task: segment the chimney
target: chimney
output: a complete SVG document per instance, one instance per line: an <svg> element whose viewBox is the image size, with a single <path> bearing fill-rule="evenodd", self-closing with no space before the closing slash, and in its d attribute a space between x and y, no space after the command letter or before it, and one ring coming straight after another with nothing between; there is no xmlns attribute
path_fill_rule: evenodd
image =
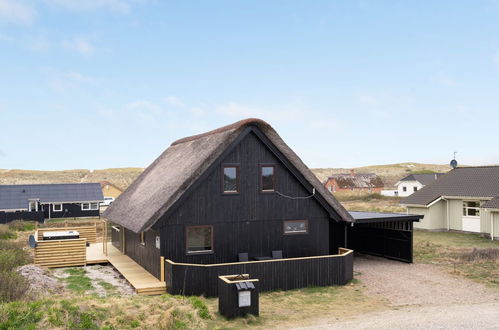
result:
<svg viewBox="0 0 499 330"><path fill-rule="evenodd" d="M355 175L355 170L354 169L350 169L350 176L354 177Z"/></svg>

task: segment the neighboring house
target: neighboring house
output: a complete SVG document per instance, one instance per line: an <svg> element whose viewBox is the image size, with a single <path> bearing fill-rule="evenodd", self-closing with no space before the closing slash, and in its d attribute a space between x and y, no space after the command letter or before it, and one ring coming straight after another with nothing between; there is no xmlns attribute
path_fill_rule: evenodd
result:
<svg viewBox="0 0 499 330"><path fill-rule="evenodd" d="M377 175L373 173L360 173L358 174L352 169L349 174L334 174L328 177L324 184L327 190L331 192L348 191L371 192L375 192L379 193L384 188L384 184L381 178Z"/></svg>
<svg viewBox="0 0 499 330"><path fill-rule="evenodd" d="M7 222L13 220L34 220L43 221L44 219L59 218L88 217L99 216L99 203L103 201L102 191L99 183L77 183L75 184L36 184L14 185L0 185L0 222Z"/></svg>
<svg viewBox="0 0 499 330"><path fill-rule="evenodd" d="M483 166L481 167L459 167L441 176L434 182L402 200L401 204L407 206L408 212L425 215L423 220L414 227L431 230L453 230L482 233L497 238L499 234L499 166Z"/></svg>
<svg viewBox="0 0 499 330"><path fill-rule="evenodd" d="M116 198L124 191L118 187L110 182L108 181L101 181L100 183L102 188L102 192L104 197L111 197Z"/></svg>
<svg viewBox="0 0 499 330"><path fill-rule="evenodd" d="M395 185L397 188L396 195L402 197L406 197L410 195L435 181L441 176L445 173L432 173L430 174L411 174L398 181Z"/></svg>
<svg viewBox="0 0 499 330"><path fill-rule="evenodd" d="M347 239L351 229L359 229L359 235L369 234L369 239L361 240L364 250L369 250L370 243L375 254L412 261L412 221L417 221L421 216L398 215L390 219L378 217L373 225L367 218L356 220L326 189L302 161L285 143L269 124L257 119L248 119L202 134L181 139L173 143L129 186L103 214L112 229L112 244L158 278L162 271L160 261L161 257L178 264L165 267L168 292L180 292L170 286L172 282L180 281L184 287L197 285L197 290L185 288L185 292L201 292L216 275L215 269L228 262L228 274L238 274L242 253L249 261L280 253L282 258L325 256L338 253L338 247L352 247L354 240ZM384 237L386 226L397 232L397 241ZM315 264L307 270L318 272L328 269ZM211 265L214 273L192 273L206 270L202 265ZM274 288L290 288L275 280ZM393 247L388 253L384 253L386 245ZM323 275L310 276L311 282ZM300 268L290 265L288 272ZM305 259L316 263L320 259ZM288 273L291 277L303 275ZM265 280L270 281L270 273Z"/></svg>

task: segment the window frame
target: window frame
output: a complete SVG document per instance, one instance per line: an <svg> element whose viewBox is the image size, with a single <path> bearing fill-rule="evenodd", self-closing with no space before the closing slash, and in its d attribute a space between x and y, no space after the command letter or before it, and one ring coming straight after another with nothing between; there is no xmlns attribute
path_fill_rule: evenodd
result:
<svg viewBox="0 0 499 330"><path fill-rule="evenodd" d="M406 186L402 186L402 190L403 192L407 192L407 187Z"/></svg>
<svg viewBox="0 0 499 330"><path fill-rule="evenodd" d="M52 212L63 212L63 203L53 203L52 206ZM56 205L61 207L59 208L61 209L56 209Z"/></svg>
<svg viewBox="0 0 499 330"><path fill-rule="evenodd" d="M482 202L479 200L463 200L463 217L471 217L480 218L481 216L481 208ZM467 206L467 202L468 204L469 202L473 202L478 204L478 206L473 207ZM469 215L468 212L469 209L474 209L475 211L475 215Z"/></svg>
<svg viewBox="0 0 499 330"><path fill-rule="evenodd" d="M277 165L275 164L260 164L259 166L260 186L260 192L263 193L275 193L277 189L276 188L277 181L276 179ZM265 167L272 167L273 169L272 181L273 185L273 189L271 190L264 190L263 187L263 168Z"/></svg>
<svg viewBox="0 0 499 330"><path fill-rule="evenodd" d="M283 220L283 235L287 235L285 236L292 235L308 235L309 233L309 223L308 219L302 219L298 220ZM304 222L305 224L305 232L286 232L286 224L291 222Z"/></svg>
<svg viewBox="0 0 499 330"><path fill-rule="evenodd" d="M185 228L185 247L186 255L194 255L213 254L214 252L214 226L212 225L186 225ZM211 230L211 250L193 251L189 251L188 242L188 229L191 228L205 228L210 226Z"/></svg>
<svg viewBox="0 0 499 330"><path fill-rule="evenodd" d="M82 202L81 205L81 210L84 211L94 211L99 210L99 202ZM96 204L97 206L96 208L92 208L92 204ZM88 205L88 208L85 208L84 205Z"/></svg>
<svg viewBox="0 0 499 330"><path fill-rule="evenodd" d="M90 209L90 203L88 202L83 202L85 203L81 203L81 210L84 211L89 211ZM88 205L87 209L86 207L85 209L84 205Z"/></svg>
<svg viewBox="0 0 499 330"><path fill-rule="evenodd" d="M221 169L221 190L223 195L235 195L240 193L240 165L238 164L222 164ZM224 172L225 168L235 168L236 170L236 190L234 191L225 191L224 183L224 179L225 177Z"/></svg>

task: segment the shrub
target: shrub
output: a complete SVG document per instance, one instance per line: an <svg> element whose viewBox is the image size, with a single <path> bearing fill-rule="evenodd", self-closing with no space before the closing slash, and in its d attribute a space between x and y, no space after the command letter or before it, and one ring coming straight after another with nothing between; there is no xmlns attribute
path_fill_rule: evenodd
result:
<svg viewBox="0 0 499 330"><path fill-rule="evenodd" d="M16 268L23 265L27 264L31 261L28 252L22 248L23 244L24 243L4 240L0 240L0 271L12 271Z"/></svg>
<svg viewBox="0 0 499 330"><path fill-rule="evenodd" d="M462 260L474 262L488 260L486 261L493 260L499 260L499 248L480 248L482 249L473 248L473 250L471 251L462 252L457 255L458 258Z"/></svg>
<svg viewBox="0 0 499 330"><path fill-rule="evenodd" d="M1 224L0 225L0 240L4 240L15 239L17 236L17 234L11 230L8 226L9 225Z"/></svg>
<svg viewBox="0 0 499 330"><path fill-rule="evenodd" d="M23 277L17 273L13 271L0 271L0 302L9 302L23 299L27 294L30 287L28 281Z"/></svg>
<svg viewBox="0 0 499 330"><path fill-rule="evenodd" d="M203 319L210 319L211 317L209 313L209 311L206 305L200 298L196 297L191 297L190 300L191 303L194 308L198 310L198 315Z"/></svg>
<svg viewBox="0 0 499 330"><path fill-rule="evenodd" d="M14 231L31 231L35 230L36 226L34 222L21 220L17 220L10 222L8 225L9 228Z"/></svg>

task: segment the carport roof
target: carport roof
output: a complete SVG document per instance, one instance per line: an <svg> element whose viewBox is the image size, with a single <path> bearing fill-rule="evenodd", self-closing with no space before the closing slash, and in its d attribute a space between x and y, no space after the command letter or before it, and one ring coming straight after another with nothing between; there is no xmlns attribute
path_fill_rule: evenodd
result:
<svg viewBox="0 0 499 330"><path fill-rule="evenodd" d="M400 213L391 213L369 212L353 211L349 211L350 215L354 218L354 223L375 223L393 221L418 221L424 217L423 215L410 214Z"/></svg>

